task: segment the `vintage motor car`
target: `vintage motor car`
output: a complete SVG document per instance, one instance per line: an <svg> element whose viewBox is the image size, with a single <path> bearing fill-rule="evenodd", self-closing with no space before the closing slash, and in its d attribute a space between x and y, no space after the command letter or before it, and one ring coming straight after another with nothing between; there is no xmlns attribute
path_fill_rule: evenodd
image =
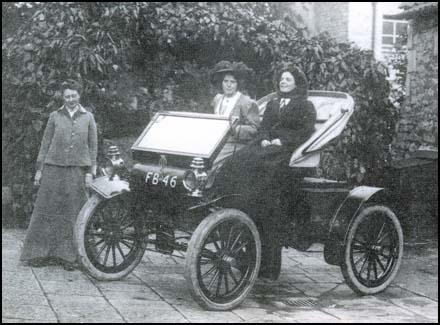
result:
<svg viewBox="0 0 440 325"><path fill-rule="evenodd" d="M384 290L395 278L402 260L403 248L403 235L399 220L387 204L387 194L384 188L366 186L350 187L347 183L319 178L305 177L300 184L302 196L300 214L291 212L287 238L275 241L277 234L268 234L252 213L252 204L241 192L219 194L215 189L216 177L222 173L222 163L213 163L237 123L233 120L212 114L206 114L164 111L157 113L131 148L135 163L130 170L126 169L117 148L110 147L106 166L102 169L104 175L95 179L91 187L93 193L78 215L74 236L80 264L85 271L98 280L118 280L129 274L140 263L145 251L153 251L185 259L185 277L193 297L204 308L210 310L229 310L239 305L250 292L259 274L260 266L270 270L270 278L277 279L281 268L282 246L305 250L313 243L324 243L324 258L327 263L339 266L346 282L356 293L363 295L375 294ZM318 113L314 134L292 153L289 166L292 170L296 168L316 168L319 164L322 149L342 132L354 110L354 101L350 95L341 92L309 91L309 98ZM268 101L277 95L273 93L257 101L262 115ZM235 159L233 154L226 159Z"/></svg>

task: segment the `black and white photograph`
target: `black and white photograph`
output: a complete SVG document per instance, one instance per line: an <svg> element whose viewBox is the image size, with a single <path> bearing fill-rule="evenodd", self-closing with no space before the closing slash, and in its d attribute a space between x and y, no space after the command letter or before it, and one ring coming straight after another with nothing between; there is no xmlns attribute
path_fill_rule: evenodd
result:
<svg viewBox="0 0 440 325"><path fill-rule="evenodd" d="M438 2L2 2L2 323L438 323Z"/></svg>

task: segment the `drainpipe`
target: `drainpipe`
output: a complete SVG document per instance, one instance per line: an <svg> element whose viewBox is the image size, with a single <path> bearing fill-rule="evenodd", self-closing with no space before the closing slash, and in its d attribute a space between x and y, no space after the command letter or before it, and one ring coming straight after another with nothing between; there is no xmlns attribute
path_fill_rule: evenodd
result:
<svg viewBox="0 0 440 325"><path fill-rule="evenodd" d="M373 55L375 58L376 48L375 50L376 44L376 29L377 11L377 2L372 2L372 36L371 34L372 39L371 44L372 42L372 49Z"/></svg>

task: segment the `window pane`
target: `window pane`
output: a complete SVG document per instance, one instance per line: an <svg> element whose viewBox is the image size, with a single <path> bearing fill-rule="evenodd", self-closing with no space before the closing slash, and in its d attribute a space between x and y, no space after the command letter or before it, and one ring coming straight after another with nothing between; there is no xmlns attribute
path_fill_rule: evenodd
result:
<svg viewBox="0 0 440 325"><path fill-rule="evenodd" d="M383 23L383 29L382 34L393 34L394 32L393 28L394 26L393 22L385 21Z"/></svg>
<svg viewBox="0 0 440 325"><path fill-rule="evenodd" d="M389 36L385 36L383 37L382 38L382 44L387 45L393 45L393 37Z"/></svg>
<svg viewBox="0 0 440 325"><path fill-rule="evenodd" d="M401 34L406 35L407 33L407 23L397 23L397 27L396 25L397 30L396 31L397 35L403 35Z"/></svg>

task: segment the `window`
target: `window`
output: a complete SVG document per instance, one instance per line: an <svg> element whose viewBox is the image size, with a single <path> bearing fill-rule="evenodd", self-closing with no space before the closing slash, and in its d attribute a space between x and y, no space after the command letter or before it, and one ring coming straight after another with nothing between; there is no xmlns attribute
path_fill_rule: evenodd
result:
<svg viewBox="0 0 440 325"><path fill-rule="evenodd" d="M397 41L401 35L406 35L407 33L408 22L401 20L383 19L382 28L382 56L386 58L387 57L394 53L393 48Z"/></svg>

